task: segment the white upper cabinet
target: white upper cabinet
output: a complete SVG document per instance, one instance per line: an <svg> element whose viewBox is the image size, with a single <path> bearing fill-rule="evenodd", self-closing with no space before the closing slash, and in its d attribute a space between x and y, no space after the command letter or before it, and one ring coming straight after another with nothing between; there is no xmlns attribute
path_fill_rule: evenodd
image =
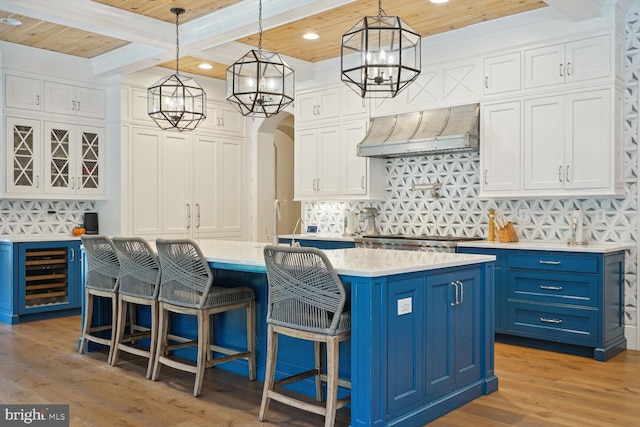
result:
<svg viewBox="0 0 640 427"><path fill-rule="evenodd" d="M521 189L521 101L516 101L482 105L481 116L482 120L481 127L481 168L482 172L481 181L481 191L483 195L502 192L517 191Z"/></svg>
<svg viewBox="0 0 640 427"><path fill-rule="evenodd" d="M4 196L19 198L49 198L53 196L62 199L76 199L81 198L87 200L103 198L105 193L104 176L104 129L99 127L61 123L45 122L43 132L41 121L21 118L6 117L6 141L12 142L5 145L6 155L6 170Z"/></svg>
<svg viewBox="0 0 640 427"><path fill-rule="evenodd" d="M50 113L62 114L89 118L104 119L105 115L105 94L103 90L89 88L64 84L44 81L44 111Z"/></svg>
<svg viewBox="0 0 640 427"><path fill-rule="evenodd" d="M369 120L358 120L351 122L342 124L340 130L342 170L341 175L341 196L350 197L356 199L362 198L381 199L385 199L385 189L386 173L385 169L386 161L382 159L357 156L357 147L367 133Z"/></svg>
<svg viewBox="0 0 640 427"><path fill-rule="evenodd" d="M104 132L102 128L61 123L45 122L44 131L44 193L49 194L80 195L100 196L104 194L104 158L103 148Z"/></svg>
<svg viewBox="0 0 640 427"><path fill-rule="evenodd" d="M611 110L611 94L608 89L524 100L525 129L524 134L524 190L565 190L570 194L595 194L613 192L614 183L612 179L614 166L612 157L613 145L611 127L613 114Z"/></svg>
<svg viewBox="0 0 640 427"><path fill-rule="evenodd" d="M356 92L344 85L342 92L342 109L341 107L342 116L346 118L355 118L359 116L366 116L368 112L368 106L369 100L365 98L360 97Z"/></svg>
<svg viewBox="0 0 640 427"><path fill-rule="evenodd" d="M5 153L4 181L3 196L32 196L42 194L44 186L42 175L42 155L41 122L36 120L8 117L5 120L5 143L4 147Z"/></svg>
<svg viewBox="0 0 640 427"><path fill-rule="evenodd" d="M485 95L500 94L521 90L521 51L508 53L484 58L483 63L483 69L484 73L483 82L483 90Z"/></svg>
<svg viewBox="0 0 640 427"><path fill-rule="evenodd" d="M336 86L327 89L317 90L306 92L296 93L295 105L296 111L296 124L340 117L340 96L341 86Z"/></svg>
<svg viewBox="0 0 640 427"><path fill-rule="evenodd" d="M132 88L130 97L131 99L131 109L130 107L131 115L131 119L135 121L143 122L146 124L155 126L155 124L148 114L147 97L147 91L142 89Z"/></svg>
<svg viewBox="0 0 640 427"><path fill-rule="evenodd" d="M525 88L534 88L611 77L612 62L610 35L603 35L569 42L524 50L524 55L525 60L524 81Z"/></svg>
<svg viewBox="0 0 640 427"><path fill-rule="evenodd" d="M337 196L340 191L340 125L333 125L324 127L308 129L301 131L296 134L294 154L295 158L294 171L294 190L296 199L313 198L320 198L326 196Z"/></svg>
<svg viewBox="0 0 640 427"><path fill-rule="evenodd" d="M7 74L5 78L5 106L8 108L15 108L36 111L41 111L41 102L42 82L38 79L24 77Z"/></svg>
<svg viewBox="0 0 640 427"><path fill-rule="evenodd" d="M390 115L405 112L417 111L425 109L479 102L482 96L482 72L480 68L478 58L470 58L468 59L432 65L423 68L419 76L403 90L393 98L375 98L371 100L371 116L377 116Z"/></svg>
<svg viewBox="0 0 640 427"><path fill-rule="evenodd" d="M207 102L207 117L200 126L206 129L216 130L228 133L232 133L238 136L243 136L245 133L245 120L241 113L236 110L232 105L227 102Z"/></svg>

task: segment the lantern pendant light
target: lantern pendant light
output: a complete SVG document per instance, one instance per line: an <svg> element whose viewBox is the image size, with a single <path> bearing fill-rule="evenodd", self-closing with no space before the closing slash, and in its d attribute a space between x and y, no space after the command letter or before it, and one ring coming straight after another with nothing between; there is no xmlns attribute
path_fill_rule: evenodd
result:
<svg viewBox="0 0 640 427"><path fill-rule="evenodd" d="M421 74L421 37L412 28L397 16L387 16L378 0L378 16L366 16L342 36L341 57L341 80L355 91L363 98L371 98L394 97Z"/></svg>
<svg viewBox="0 0 640 427"><path fill-rule="evenodd" d="M179 75L179 15L186 11L181 8L170 8L171 13L176 14L176 74L160 79L147 90L148 114L161 129L168 130L188 131L193 130L206 118L206 94L202 87L192 78Z"/></svg>
<svg viewBox="0 0 640 427"><path fill-rule="evenodd" d="M226 79L227 99L243 116L261 117L266 118L276 114L286 108L294 99L294 71L282 59L279 54L262 49L262 1L259 0L259 41L257 50L252 50L226 69Z"/></svg>

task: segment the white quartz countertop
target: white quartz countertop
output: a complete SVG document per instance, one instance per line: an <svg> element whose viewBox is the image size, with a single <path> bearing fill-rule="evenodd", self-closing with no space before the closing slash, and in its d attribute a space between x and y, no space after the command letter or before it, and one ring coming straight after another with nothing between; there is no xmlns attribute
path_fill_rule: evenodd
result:
<svg viewBox="0 0 640 427"><path fill-rule="evenodd" d="M277 237L288 239L294 238L296 240L317 240L336 241L340 241L353 242L356 236L352 235L344 235L337 233L319 233L317 234L296 234L280 235Z"/></svg>
<svg viewBox="0 0 640 427"><path fill-rule="evenodd" d="M374 249L366 248L353 248L349 249L324 250L338 274L365 277L375 277L452 267L462 266L486 262L495 261L495 257L491 255L478 255L447 253L436 253ZM266 243L216 240L199 240L198 243L203 253L209 262L242 265L256 267L264 267L263 249Z"/></svg>
<svg viewBox="0 0 640 427"><path fill-rule="evenodd" d="M590 242L586 245L569 245L563 242L526 241L503 243L495 241L491 242L484 240L479 241L459 242L458 247L488 248L499 249L543 250L552 251L582 252L587 253L604 253L613 252L630 249L634 247L635 243L600 243Z"/></svg>
<svg viewBox="0 0 640 427"><path fill-rule="evenodd" d="M0 241L3 242L16 243L39 242L64 241L80 240L80 236L66 235L29 235L25 234L23 235L0 235Z"/></svg>

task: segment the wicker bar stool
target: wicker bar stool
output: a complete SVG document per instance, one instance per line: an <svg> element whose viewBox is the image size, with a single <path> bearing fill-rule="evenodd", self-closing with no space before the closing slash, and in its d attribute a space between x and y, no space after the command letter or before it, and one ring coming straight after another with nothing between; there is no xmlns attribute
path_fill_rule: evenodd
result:
<svg viewBox="0 0 640 427"><path fill-rule="evenodd" d="M120 264L120 271L118 295L118 314L115 344L111 364L115 366L118 362L119 352L122 351L149 358L146 377L151 378L152 371L154 366L158 325L158 297L160 286L160 267L158 258L149 244L145 239L136 237L115 237L112 239ZM149 306L151 314L150 329L137 324L136 309L137 305ZM149 349L134 345L139 339L150 339ZM130 334L124 335L127 324L127 306L129 310L129 318Z"/></svg>
<svg viewBox="0 0 640 427"><path fill-rule="evenodd" d="M205 369L222 363L245 358L248 362L249 378L254 381L256 377L255 354L255 295L252 289L247 287L226 288L213 286L213 273L199 247L193 240L171 240L157 239L156 244L162 270L159 300L159 321L157 355L152 376L153 380L157 380L161 364L196 374L193 395L200 396ZM242 352L212 344L212 315L242 308L246 308L247 350ZM197 316L198 335L196 340L169 335L169 312ZM168 353L174 350L197 345L197 356L196 365L177 360ZM214 351L224 355L214 359Z"/></svg>
<svg viewBox="0 0 640 427"><path fill-rule="evenodd" d="M325 417L325 427L334 426L336 410L350 403L350 396L342 399L337 399L338 385L350 388L350 381L338 378L339 356L339 343L351 338L351 317L349 311L344 311L346 300L346 293L343 285L335 270L323 252L314 248L297 248L269 245L264 248L264 254L268 280L267 337L267 361L264 386L259 416L259 421L264 421L269 404L272 399ZM314 369L275 381L278 341L279 334L314 342ZM316 378L316 401L322 401L322 382L327 382L327 397L324 405L307 402L275 390L277 388L312 376ZM326 375L321 370L321 346L324 342L326 346Z"/></svg>
<svg viewBox="0 0 640 427"><path fill-rule="evenodd" d="M97 235L93 236L82 235L81 239L85 252L88 266L85 284L85 312L79 353L84 353L88 341L99 343L109 347L108 363L111 363L114 347L117 312L117 295L120 267L117 255L111 239L106 236ZM92 320L95 296L111 299L112 311L111 323L106 325L92 326ZM109 339L95 333L110 330Z"/></svg>

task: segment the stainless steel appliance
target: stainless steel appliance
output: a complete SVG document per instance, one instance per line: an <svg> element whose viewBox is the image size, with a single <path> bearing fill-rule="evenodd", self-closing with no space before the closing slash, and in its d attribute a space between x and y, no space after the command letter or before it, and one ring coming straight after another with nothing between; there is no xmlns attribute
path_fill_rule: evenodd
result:
<svg viewBox="0 0 640 427"><path fill-rule="evenodd" d="M365 207L360 210L360 218L365 221L365 226L364 235L374 235L378 234L376 226L375 219L379 213L377 209L373 207Z"/></svg>
<svg viewBox="0 0 640 427"><path fill-rule="evenodd" d="M452 236L441 236L419 235L400 234L384 235L374 234L376 235L365 235L354 238L355 245L358 247L382 249L405 250L431 252L456 252L457 243L463 241L469 241L482 240L484 237Z"/></svg>

